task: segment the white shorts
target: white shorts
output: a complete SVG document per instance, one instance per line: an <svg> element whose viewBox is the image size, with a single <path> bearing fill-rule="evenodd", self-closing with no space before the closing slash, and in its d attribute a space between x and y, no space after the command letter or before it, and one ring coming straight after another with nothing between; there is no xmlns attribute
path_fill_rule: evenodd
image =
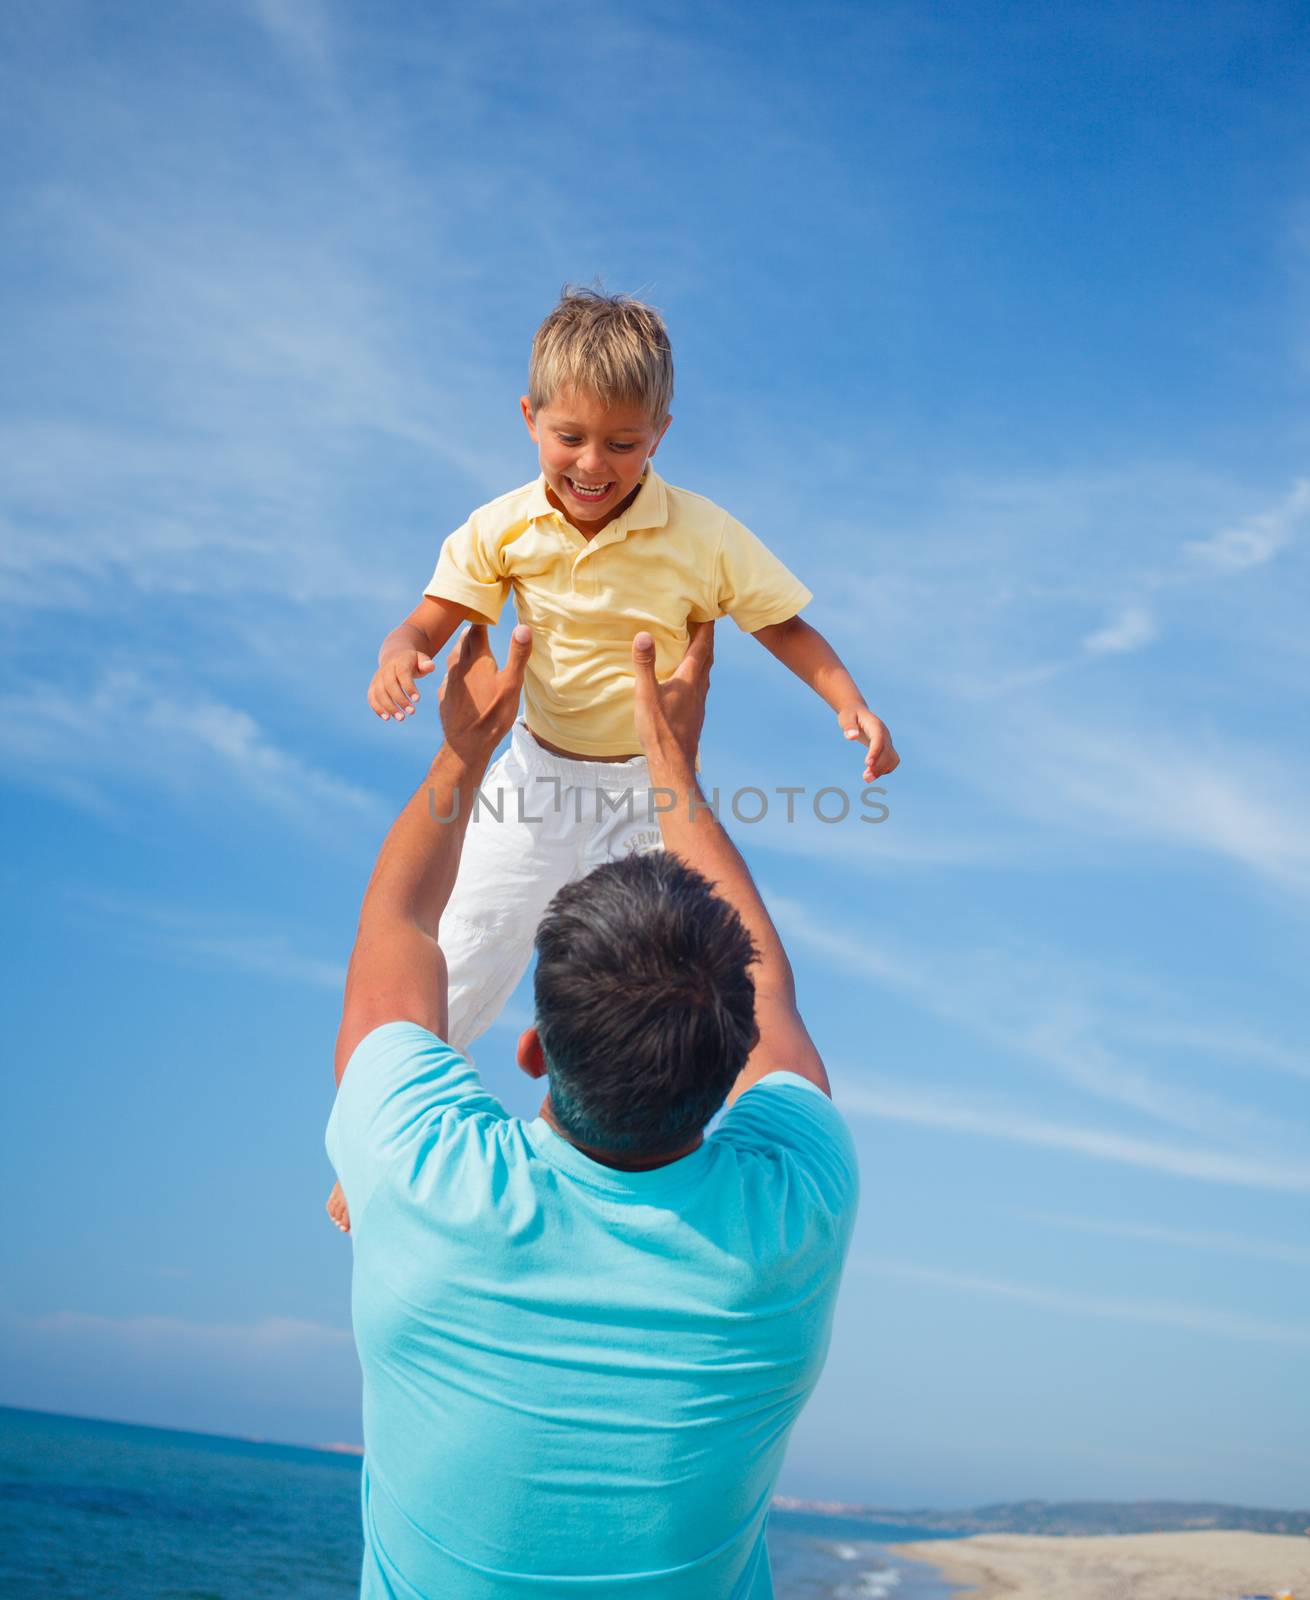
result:
<svg viewBox="0 0 1310 1600"><path fill-rule="evenodd" d="M538 923L557 890L607 861L663 847L652 800L648 767L644 755L617 763L572 760L544 750L520 720L513 728L511 746L486 774L468 826L456 885L440 923L440 944L447 963L449 983L448 1042L463 1052L496 1020L529 964Z"/></svg>

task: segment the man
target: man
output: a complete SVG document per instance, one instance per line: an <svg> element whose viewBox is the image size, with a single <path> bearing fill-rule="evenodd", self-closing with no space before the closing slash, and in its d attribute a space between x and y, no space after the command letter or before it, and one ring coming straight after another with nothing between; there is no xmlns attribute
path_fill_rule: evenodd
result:
<svg viewBox="0 0 1310 1600"><path fill-rule="evenodd" d="M364 1596L464 1600L621 1596L639 1600L758 1600L771 1595L765 1521L789 1432L821 1372L858 1190L854 1152L821 1061L797 1011L790 963L742 859L700 795L694 768L712 655L712 627L703 627L669 681L656 683L651 636L634 639L637 722L666 850L610 863L558 893L537 932L536 1021L519 1039L518 1065L551 1089L535 1122L511 1118L449 1044L441 924L481 776L515 716L532 635L519 626L501 672L479 627L451 654L440 700L445 745L383 844L362 908L335 1057L339 1088L327 1143L351 1209L354 1244L353 1322L364 1378ZM726 1100L730 1108L708 1139L703 1129Z"/></svg>

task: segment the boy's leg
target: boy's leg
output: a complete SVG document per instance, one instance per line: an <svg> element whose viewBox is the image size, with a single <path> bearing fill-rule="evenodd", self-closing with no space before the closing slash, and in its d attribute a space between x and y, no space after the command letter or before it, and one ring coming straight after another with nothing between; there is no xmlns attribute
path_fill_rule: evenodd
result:
<svg viewBox="0 0 1310 1600"><path fill-rule="evenodd" d="M494 1023L528 966L537 924L557 890L604 862L663 847L646 758L637 756L623 763L582 762L543 751L522 723L515 726L511 748L484 780L483 794L504 816L500 822L484 807L469 826L457 884L442 922L441 941L449 972L449 1042L463 1052Z"/></svg>
<svg viewBox="0 0 1310 1600"><path fill-rule="evenodd" d="M463 1053L495 1022L530 963L536 927L555 892L575 875L579 846L573 810L561 801L561 784L551 775L553 762L520 722L513 730L511 747L489 771L480 791L486 803L477 805L468 825L457 881L441 921L440 942L448 970L448 1042Z"/></svg>
<svg viewBox="0 0 1310 1600"><path fill-rule="evenodd" d="M587 832L578 875L584 875L603 863L663 848L658 814L655 810L648 765L644 757L637 757L623 763L605 767L597 774L595 794L588 797L593 825Z"/></svg>

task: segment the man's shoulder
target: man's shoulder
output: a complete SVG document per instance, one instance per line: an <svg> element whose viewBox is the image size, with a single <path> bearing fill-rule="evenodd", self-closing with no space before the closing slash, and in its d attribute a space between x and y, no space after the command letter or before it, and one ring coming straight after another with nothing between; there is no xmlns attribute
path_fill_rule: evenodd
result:
<svg viewBox="0 0 1310 1600"><path fill-rule="evenodd" d="M359 1042L342 1075L326 1133L327 1148L354 1215L381 1182L414 1184L429 1171L461 1127L471 1128L488 1147L511 1120L498 1099L484 1088L472 1063L459 1051L418 1023L398 1019L376 1027ZM472 1143L463 1145L463 1159L471 1159Z"/></svg>
<svg viewBox="0 0 1310 1600"><path fill-rule="evenodd" d="M789 1070L778 1069L769 1072L749 1085L725 1112L719 1126L753 1124L761 1120L796 1122L823 1130L835 1139L844 1141L850 1138L845 1118L831 1096L810 1078Z"/></svg>
<svg viewBox="0 0 1310 1600"><path fill-rule="evenodd" d="M733 1149L741 1156L771 1166L784 1163L806 1174L821 1195L825 1205L835 1213L852 1212L858 1199L859 1171L855 1145L844 1116L826 1093L804 1077L788 1071L775 1071L752 1084L725 1113L710 1139Z"/></svg>

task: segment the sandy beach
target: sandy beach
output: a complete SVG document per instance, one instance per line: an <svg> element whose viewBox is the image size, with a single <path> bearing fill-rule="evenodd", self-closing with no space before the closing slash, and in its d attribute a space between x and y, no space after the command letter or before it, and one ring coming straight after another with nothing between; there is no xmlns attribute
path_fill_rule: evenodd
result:
<svg viewBox="0 0 1310 1600"><path fill-rule="evenodd" d="M950 1582L976 1587L978 1600L1161 1600L1237 1600L1242 1595L1291 1593L1298 1600L1310 1600L1310 1538L1237 1531L1197 1531L1087 1537L1059 1537L998 1534L893 1546L894 1553L936 1566Z"/></svg>

